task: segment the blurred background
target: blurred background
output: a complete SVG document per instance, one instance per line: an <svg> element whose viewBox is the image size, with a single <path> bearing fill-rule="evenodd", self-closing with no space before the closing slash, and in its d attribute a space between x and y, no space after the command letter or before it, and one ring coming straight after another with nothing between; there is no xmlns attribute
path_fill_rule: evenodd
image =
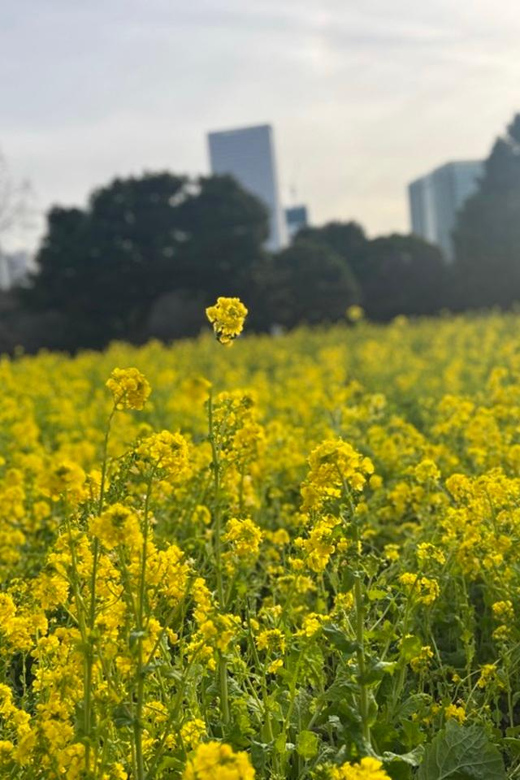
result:
<svg viewBox="0 0 520 780"><path fill-rule="evenodd" d="M520 298L520 71L520 6L483 0L432 0L427 5L404 0L326 0L320 4L304 0L195 0L188 4L170 0L3 0L0 36L3 80L0 141L0 350L101 348L115 338L141 343L150 338L174 339L199 333L204 307L219 295L240 295L251 310L250 329L262 331L341 320L350 304L361 304L369 318L383 322L396 316L513 306Z"/></svg>

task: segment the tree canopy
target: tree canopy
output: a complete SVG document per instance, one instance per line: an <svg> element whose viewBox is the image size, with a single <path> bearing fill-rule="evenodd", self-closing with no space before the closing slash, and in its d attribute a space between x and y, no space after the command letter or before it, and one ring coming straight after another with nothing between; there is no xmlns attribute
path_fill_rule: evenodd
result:
<svg viewBox="0 0 520 780"><path fill-rule="evenodd" d="M270 323L291 327L304 323L315 324L325 322L332 322L344 318L346 309L351 304L359 301L359 287L353 275L342 257L325 244L306 238L298 238L293 244L276 255L270 265L270 270L264 278L263 294L268 304L268 316Z"/></svg>
<svg viewBox="0 0 520 780"><path fill-rule="evenodd" d="M310 240L315 245L327 246L341 261L348 276L354 279L357 287L357 297L371 318L384 321L390 319L398 314L431 314L443 305L442 295L444 287L445 267L439 249L415 236L395 234L385 237L369 240L361 226L354 222L331 222L321 227L307 228L298 234L298 240Z"/></svg>
<svg viewBox="0 0 520 780"><path fill-rule="evenodd" d="M445 304L445 269L439 249L413 236L396 235L370 240L357 222L337 222L301 230L290 246L274 254L263 249L268 235L268 211L264 205L229 176L212 176L196 178L162 172L117 179L94 191L84 209L53 207L48 216L47 231L36 259L38 269L22 296L31 310L53 314L52 322L62 321L62 349L100 348L115 338L138 343L155 334L166 339L196 334L204 324L204 308L221 295L242 297L250 309L249 328L266 331L276 324L289 328L302 323L314 324L341 320L350 304L360 302L372 319L385 321L399 314L432 314Z"/></svg>
<svg viewBox="0 0 520 780"><path fill-rule="evenodd" d="M409 315L430 315L442 308L444 302L445 278L446 269L440 249L413 235L393 235L377 238L369 242L366 254L366 265L363 276L362 287L364 305L368 316L376 320L386 321L400 314Z"/></svg>
<svg viewBox="0 0 520 780"><path fill-rule="evenodd" d="M454 233L456 261L455 268L459 302L461 306L478 307L496 305L507 307L520 299L520 114L516 114L505 135L497 140L485 164L484 173L477 192L467 201L459 214Z"/></svg>
<svg viewBox="0 0 520 780"><path fill-rule="evenodd" d="M243 287L248 266L262 253L261 244L268 231L267 213L262 204L229 177L202 178L194 181L167 173L159 173L117 180L93 193L86 209L53 208L49 214L47 232L36 259L38 268L25 295L32 308L57 310L65 316L70 340L77 346L100 346L115 338L138 340L153 304L159 296L173 290L188 290L196 294L202 291L209 302L211 296Z"/></svg>

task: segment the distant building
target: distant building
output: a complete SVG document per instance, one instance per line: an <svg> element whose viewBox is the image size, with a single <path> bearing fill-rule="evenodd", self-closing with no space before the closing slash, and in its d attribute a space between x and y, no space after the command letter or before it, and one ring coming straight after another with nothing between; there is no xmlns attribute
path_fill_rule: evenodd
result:
<svg viewBox="0 0 520 780"><path fill-rule="evenodd" d="M307 207L303 205L296 206L285 208L285 214L287 233L289 238L292 239L300 229L307 227L308 221Z"/></svg>
<svg viewBox="0 0 520 780"><path fill-rule="evenodd" d="M483 174L484 163L480 161L456 161L444 165L411 183L408 188L412 232L430 242L436 244L442 249L447 260L451 262L454 258L454 249L452 236L457 213L466 201L477 189L479 177Z"/></svg>
<svg viewBox="0 0 520 780"><path fill-rule="evenodd" d="M0 251L0 290L7 290L21 283L25 280L32 269L32 259L28 252L20 251L8 253Z"/></svg>
<svg viewBox="0 0 520 780"><path fill-rule="evenodd" d="M269 213L269 237L265 247L275 252L284 247L287 241L285 220L279 197L274 145L273 131L269 124L238 129L208 133L208 140L211 170L213 174L230 174L239 182L241 186L259 198L267 206Z"/></svg>

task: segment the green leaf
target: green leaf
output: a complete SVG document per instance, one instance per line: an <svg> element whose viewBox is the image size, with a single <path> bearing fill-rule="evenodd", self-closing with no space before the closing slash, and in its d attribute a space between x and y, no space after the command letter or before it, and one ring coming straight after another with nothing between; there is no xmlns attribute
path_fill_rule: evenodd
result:
<svg viewBox="0 0 520 780"><path fill-rule="evenodd" d="M507 749L510 755L516 757L520 756L520 739L513 737L505 737L502 741L502 743Z"/></svg>
<svg viewBox="0 0 520 780"><path fill-rule="evenodd" d="M183 762L177 758L169 756L165 756L160 762L158 768L158 775L161 776L164 770L176 770L176 773L181 773L183 766Z"/></svg>
<svg viewBox="0 0 520 780"><path fill-rule="evenodd" d="M353 655L358 646L356 642L348 639L342 631L334 624L330 624L323 627L323 633L332 644L339 650L348 655Z"/></svg>
<svg viewBox="0 0 520 780"><path fill-rule="evenodd" d="M423 709L431 703L432 699L429 694L421 693L410 695L407 699L406 698L403 702L397 709L395 715L398 720L400 720L411 717L415 713Z"/></svg>
<svg viewBox="0 0 520 780"><path fill-rule="evenodd" d="M341 574L341 592L344 593L349 592L353 588L356 578L354 573L350 567L345 567Z"/></svg>
<svg viewBox="0 0 520 780"><path fill-rule="evenodd" d="M382 599L387 597L388 591L376 588L368 589L367 595L370 601L374 601Z"/></svg>
<svg viewBox="0 0 520 780"><path fill-rule="evenodd" d="M299 733L296 742L296 750L299 755L306 760L309 760L315 757L318 753L318 737L315 733L305 730Z"/></svg>
<svg viewBox="0 0 520 780"><path fill-rule="evenodd" d="M506 775L502 758L497 748L490 742L484 729L479 725L463 726L453 721L449 721L445 729L438 734L426 749L424 760L418 772L417 780L476 780L506 780Z"/></svg>
<svg viewBox="0 0 520 780"><path fill-rule="evenodd" d="M404 754L397 754L389 751L383 752L382 759L385 764L398 762L401 763L405 763L411 766L415 767L419 766L424 754L424 746L418 746L413 750Z"/></svg>
<svg viewBox="0 0 520 780"><path fill-rule="evenodd" d="M402 638L400 645L400 655L405 661L409 661L417 656L420 652L422 648L422 642L419 637L412 635Z"/></svg>
<svg viewBox="0 0 520 780"><path fill-rule="evenodd" d="M114 724L117 729L129 727L132 727L134 723L134 719L131 710L131 705L126 703L119 703L114 709L112 713L112 719Z"/></svg>
<svg viewBox="0 0 520 780"><path fill-rule="evenodd" d="M386 662L374 659L371 663L360 681L364 684L369 684L381 680L385 674L393 674L396 666L396 662Z"/></svg>
<svg viewBox="0 0 520 780"><path fill-rule="evenodd" d="M146 631L140 630L135 629L130 632L129 639L129 646L133 651L137 646L138 640L146 637Z"/></svg>
<svg viewBox="0 0 520 780"><path fill-rule="evenodd" d="M401 724L402 733L403 735L403 745L411 749L415 746L424 742L425 738L420 725L417 721L409 720L404 720Z"/></svg>

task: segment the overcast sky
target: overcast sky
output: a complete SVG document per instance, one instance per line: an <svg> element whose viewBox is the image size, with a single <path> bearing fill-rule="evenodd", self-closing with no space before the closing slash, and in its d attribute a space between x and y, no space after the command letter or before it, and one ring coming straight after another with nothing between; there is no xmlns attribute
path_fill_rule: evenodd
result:
<svg viewBox="0 0 520 780"><path fill-rule="evenodd" d="M308 204L313 223L355 218L372 234L409 230L406 183L447 160L483 158L520 106L520 2L512 0L219 0L0 0L1 119L0 146L15 176L30 178L40 206L83 204L90 190L115 176L157 169L197 174L208 171L206 131L267 122L274 126L280 184L284 202L292 202L291 189L295 188L297 200Z"/></svg>

